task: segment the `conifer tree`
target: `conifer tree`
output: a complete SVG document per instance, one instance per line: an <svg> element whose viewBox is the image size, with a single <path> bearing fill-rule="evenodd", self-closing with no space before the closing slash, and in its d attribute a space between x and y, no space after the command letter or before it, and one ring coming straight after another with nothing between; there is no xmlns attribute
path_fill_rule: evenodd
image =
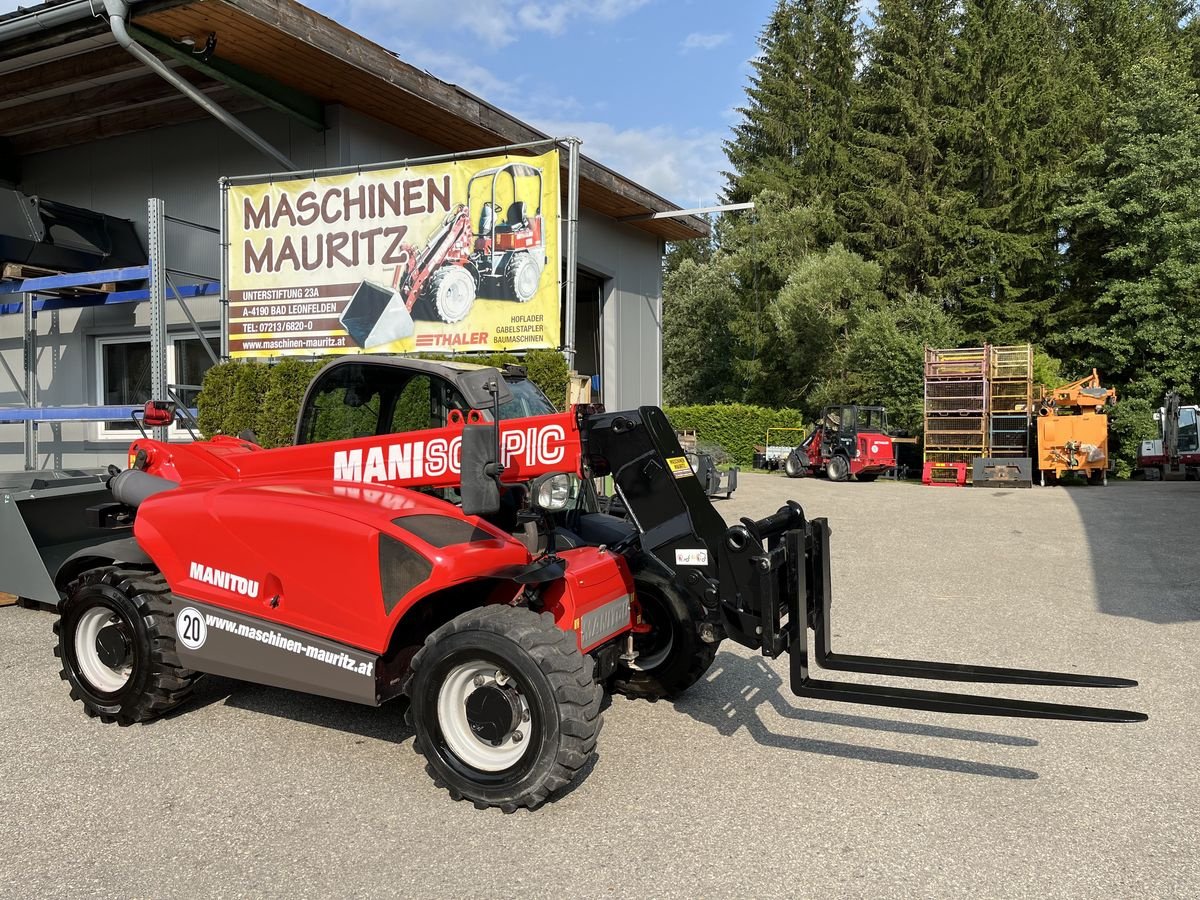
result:
<svg viewBox="0 0 1200 900"><path fill-rule="evenodd" d="M853 146L850 152L854 187L841 195L838 205L847 223L851 247L883 267L883 289L892 297L912 291L936 293L944 270L941 166L946 139L945 124L950 117L948 99L954 0L880 0L870 37L867 64L855 97Z"/></svg>

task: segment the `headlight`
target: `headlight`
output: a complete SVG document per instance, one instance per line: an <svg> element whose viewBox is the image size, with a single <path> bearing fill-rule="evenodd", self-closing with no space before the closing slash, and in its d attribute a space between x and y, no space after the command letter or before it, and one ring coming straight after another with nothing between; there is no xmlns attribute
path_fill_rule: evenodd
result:
<svg viewBox="0 0 1200 900"><path fill-rule="evenodd" d="M570 475L560 474L545 478L537 484L534 501L538 507L544 510L554 512L566 508L571 498L572 480Z"/></svg>

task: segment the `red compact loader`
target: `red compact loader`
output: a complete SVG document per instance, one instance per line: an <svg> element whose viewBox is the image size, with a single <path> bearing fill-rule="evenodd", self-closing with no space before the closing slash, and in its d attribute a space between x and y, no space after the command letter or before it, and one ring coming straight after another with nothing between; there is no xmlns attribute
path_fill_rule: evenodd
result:
<svg viewBox="0 0 1200 900"><path fill-rule="evenodd" d="M479 296L527 303L535 296L547 263L542 211L542 170L524 163L509 163L476 173L467 184L467 203L454 206L420 252L410 245L403 247L407 261L394 272L394 288L403 298L413 318L454 323L465 320ZM505 209L497 201L505 187L512 200ZM537 200L532 205L521 197Z"/></svg>
<svg viewBox="0 0 1200 900"><path fill-rule="evenodd" d="M830 481L872 481L896 465L893 441L887 433L886 411L881 407L850 405L826 406L822 411L820 423L786 458L784 468L788 477L824 474Z"/></svg>
<svg viewBox="0 0 1200 900"><path fill-rule="evenodd" d="M594 756L605 689L648 698L675 696L702 678L726 638L773 658L789 654L791 692L802 697L953 713L1109 722L1143 721L1135 712L814 678L812 667L910 678L1119 688L1136 684L1119 678L839 654L831 648L830 526L791 501L766 518L727 525L714 510L661 410L650 406L616 413L580 406L559 414L519 372L366 356L338 359L319 373L305 398L293 447L265 451L249 440L225 436L176 446L140 438L130 447L127 467L90 494L0 497L0 588L56 606L57 653L72 697L103 722L127 725L152 719L185 703L197 678L210 673L373 705L406 697L417 750L452 797L507 811L536 806L580 776ZM590 477L609 474L629 516L622 520L597 512ZM81 528L60 546L43 546L54 526L72 523L72 502Z"/></svg>

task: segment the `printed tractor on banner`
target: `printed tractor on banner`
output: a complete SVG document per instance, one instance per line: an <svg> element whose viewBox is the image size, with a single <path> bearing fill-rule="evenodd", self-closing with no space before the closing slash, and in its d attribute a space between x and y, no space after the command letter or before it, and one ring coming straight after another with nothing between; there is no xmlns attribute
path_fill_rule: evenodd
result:
<svg viewBox="0 0 1200 900"><path fill-rule="evenodd" d="M542 170L524 163L509 163L477 173L468 182L466 203L454 206L420 252L406 247L407 261L396 270L394 285L414 319L458 323L467 318L477 298L511 300L525 304L535 297L547 262L541 201L543 186ZM505 196L511 198L507 205L498 201Z"/></svg>

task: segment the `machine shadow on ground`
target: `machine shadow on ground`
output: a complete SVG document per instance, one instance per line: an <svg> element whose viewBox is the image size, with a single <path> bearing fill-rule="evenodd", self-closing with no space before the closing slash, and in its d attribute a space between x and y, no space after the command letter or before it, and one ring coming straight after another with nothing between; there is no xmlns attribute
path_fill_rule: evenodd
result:
<svg viewBox="0 0 1200 900"><path fill-rule="evenodd" d="M861 715L818 711L793 705L804 698L792 698L780 676L761 659L751 659L729 652L720 652L706 677L673 705L676 709L728 736L743 728L761 746L891 765L1007 779L1030 780L1040 777L1036 771L954 758L777 733L764 724L762 713L770 711L789 721L863 729L874 731L1023 748L1036 747L1039 742L1023 737Z"/></svg>
<svg viewBox="0 0 1200 900"><path fill-rule="evenodd" d="M210 675L206 675L196 686L192 700L163 717L164 720L179 715L184 715L209 705L222 704L231 708L321 727L366 739L381 741L399 745L410 743L415 733L404 721L409 702L404 698L398 698L380 707L373 707ZM602 754L598 751L590 759L572 782L553 796L555 800L568 796L581 786L597 764ZM606 711L611 704L607 694L602 709Z"/></svg>
<svg viewBox="0 0 1200 900"><path fill-rule="evenodd" d="M1086 535L1086 546L1078 550L1090 556L1098 608L1106 614L1136 618L1155 624L1173 624L1200 620L1200 535L1194 526L1200 519L1200 482L1148 482L1112 482L1106 487L1073 485L1056 488L1067 491L1078 512Z"/></svg>

